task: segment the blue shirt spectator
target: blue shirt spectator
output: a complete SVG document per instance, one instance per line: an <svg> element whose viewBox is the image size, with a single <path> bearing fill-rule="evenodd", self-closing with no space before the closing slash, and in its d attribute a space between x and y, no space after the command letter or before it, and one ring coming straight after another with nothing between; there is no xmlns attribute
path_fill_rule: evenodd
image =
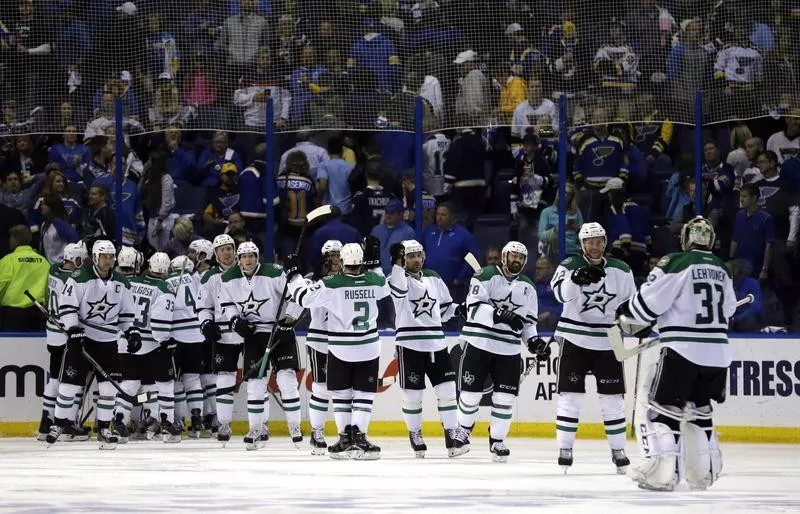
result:
<svg viewBox="0 0 800 514"><path fill-rule="evenodd" d="M436 271L448 286L466 283L474 273L471 267L464 262L464 257L468 252L478 256L477 246L473 235L464 227L455 223L453 206L448 203L444 203L437 208L436 223L425 230L422 243L426 253L426 267Z"/></svg>
<svg viewBox="0 0 800 514"><path fill-rule="evenodd" d="M144 220L143 211L139 188L136 183L127 178L124 179L122 187L122 207L116 206L115 181L115 176L113 172L94 181L93 186L103 186L109 191L108 202L109 207L115 214L117 219L121 219L123 244L133 246L139 243L146 233L146 226Z"/></svg>
<svg viewBox="0 0 800 514"><path fill-rule="evenodd" d="M390 251L391 246L404 240L415 239L415 232L408 224L403 221L403 216L404 210L402 202L397 199L393 199L386 205L384 220L381 224L374 226L370 235L377 237L381 243L381 264L385 275L388 276L391 272L392 265Z"/></svg>
<svg viewBox="0 0 800 514"><path fill-rule="evenodd" d="M338 216L334 218L315 230L311 240L311 245L310 250L313 261L319 256L324 243L329 240L339 240L343 245L349 243L361 243L362 239L357 230L352 226L343 222Z"/></svg>
<svg viewBox="0 0 800 514"><path fill-rule="evenodd" d="M167 169L177 187L188 183L197 184L203 182L205 178L204 172L198 166L194 154L181 148L180 144L181 138L180 130L173 128L166 130L164 135L167 153ZM240 171L239 167L236 171Z"/></svg>
<svg viewBox="0 0 800 514"><path fill-rule="evenodd" d="M378 88L383 91L392 91L399 80L400 68L400 61L394 45L390 39L378 32L376 20L368 19L362 23L363 36L354 43L349 54L347 64L348 68L356 68L367 69L373 73L377 81Z"/></svg>
<svg viewBox="0 0 800 514"><path fill-rule="evenodd" d="M341 138L333 137L328 142L327 148L330 159L320 163L317 173L317 183L318 205L330 204L338 207L342 215L348 215L352 210L352 198L348 180L354 166L343 159L343 142Z"/></svg>
<svg viewBox="0 0 800 514"><path fill-rule="evenodd" d="M681 220L684 207L694 200L688 196L688 188L689 176L680 174L679 172L674 172L669 180L665 192L665 198L667 207L665 213L665 217L670 220L680 222Z"/></svg>
<svg viewBox="0 0 800 514"><path fill-rule="evenodd" d="M539 219L538 236L539 241L546 246L545 255L555 256L558 251L559 215L558 209L559 201L558 191L553 204L543 209ZM577 198L574 193L574 185L566 183L567 201L565 246L565 256L575 255L580 252L580 246L578 238L578 233L583 223L582 214L577 205Z"/></svg>
<svg viewBox="0 0 800 514"><path fill-rule="evenodd" d="M741 306L737 309L731 320L731 330L737 332L754 332L760 330L764 324L764 317L762 291L758 280L747 275L749 271L749 264L742 259L735 259L728 262L727 264L732 273L733 283L737 301L745 298L748 294L752 294L754 299L751 303Z"/></svg>
<svg viewBox="0 0 800 514"><path fill-rule="evenodd" d="M214 134L211 147L203 150L198 161L198 165L204 177L202 185L208 187L213 187L219 184L220 170L222 165L227 162L231 162L236 165L237 170L241 171L244 169L242 161L238 152L228 146L229 142L229 138L227 133L223 131L219 131Z"/></svg>
<svg viewBox="0 0 800 514"><path fill-rule="evenodd" d="M759 195L759 188L752 184L744 184L740 192L740 200L742 207L736 215L730 253L732 258L737 257L749 263L755 276L766 276L772 260L772 244L775 239L774 218L765 210L758 207Z"/></svg>
<svg viewBox="0 0 800 514"><path fill-rule="evenodd" d="M91 160L91 150L86 146L77 142L77 129L73 126L67 126L63 142L50 147L48 158L48 163L57 163L70 182L79 183L83 178L81 167Z"/></svg>
<svg viewBox="0 0 800 514"><path fill-rule="evenodd" d="M534 278L539 310L538 319L538 330L541 332L550 332L554 331L563 308L562 304L556 300L550 282L554 273L554 268L552 263L545 258L541 258L536 261Z"/></svg>

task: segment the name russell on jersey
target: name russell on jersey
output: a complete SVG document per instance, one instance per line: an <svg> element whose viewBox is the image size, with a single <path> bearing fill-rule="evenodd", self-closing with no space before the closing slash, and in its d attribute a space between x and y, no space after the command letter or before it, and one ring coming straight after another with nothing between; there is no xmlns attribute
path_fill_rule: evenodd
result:
<svg viewBox="0 0 800 514"><path fill-rule="evenodd" d="M345 290L345 299L352 300L367 299L376 298L374 291L370 290Z"/></svg>

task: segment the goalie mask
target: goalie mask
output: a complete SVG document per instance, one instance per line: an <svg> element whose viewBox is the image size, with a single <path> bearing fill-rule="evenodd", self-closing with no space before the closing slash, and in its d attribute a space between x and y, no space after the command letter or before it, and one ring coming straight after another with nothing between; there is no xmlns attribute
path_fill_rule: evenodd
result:
<svg viewBox="0 0 800 514"><path fill-rule="evenodd" d="M687 251L693 248L710 251L713 247L715 240L715 232L713 227L709 221L701 216L697 216L684 225L681 232L681 246L683 251Z"/></svg>
<svg viewBox="0 0 800 514"><path fill-rule="evenodd" d="M524 244L517 241L509 241L503 248L501 252L501 264L504 270L513 275L519 275L523 270L527 261L528 251ZM522 256L521 260L511 255L513 253L518 254Z"/></svg>

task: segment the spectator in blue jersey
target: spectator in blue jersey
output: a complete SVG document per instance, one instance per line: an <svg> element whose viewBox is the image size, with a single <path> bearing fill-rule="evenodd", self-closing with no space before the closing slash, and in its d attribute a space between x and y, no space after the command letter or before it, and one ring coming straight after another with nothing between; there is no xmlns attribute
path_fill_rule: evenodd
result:
<svg viewBox="0 0 800 514"><path fill-rule="evenodd" d="M220 170L222 165L226 162L233 162L238 170L243 170L243 164L240 156L238 152L229 146L229 140L228 133L223 131L216 131L212 138L211 148L207 148L203 150L198 161L203 177L202 185L206 187L212 187L218 184L220 177Z"/></svg>
<svg viewBox="0 0 800 514"><path fill-rule="evenodd" d="M203 182L205 178L204 171L199 168L193 154L181 147L181 132L179 128L171 126L164 133L165 149L167 156L167 168L175 183L178 188L188 183L197 184Z"/></svg>
<svg viewBox="0 0 800 514"><path fill-rule="evenodd" d="M691 204L693 201L689 194L689 184L691 177L689 174L676 171L672 175L668 181L665 191L665 197L666 205L665 216L670 222L681 223L683 212L686 206Z"/></svg>
<svg viewBox="0 0 800 514"><path fill-rule="evenodd" d="M704 145L704 162L702 168L702 177L711 196L710 205L711 209L709 220L715 228L719 227L723 217L731 216L735 210L735 197L733 190L735 183L735 178L733 168L721 159L721 154L715 142L707 141Z"/></svg>
<svg viewBox="0 0 800 514"><path fill-rule="evenodd" d="M290 112L290 118L293 123L303 125L306 121L306 108L313 97L321 92L319 81L320 77L327 69L316 64L316 49L312 44L307 44L299 50L299 66L293 70L289 82L289 90L292 98Z"/></svg>
<svg viewBox="0 0 800 514"><path fill-rule="evenodd" d="M66 127L63 142L54 145L50 147L48 157L48 163L57 163L70 181L74 182L78 182L82 180L82 176L79 170L82 164L88 162L91 158L91 153L88 147L78 142L77 130L75 126L71 125Z"/></svg>
<svg viewBox="0 0 800 514"><path fill-rule="evenodd" d="M20 135L14 139L14 148L10 153L6 162L6 167L20 172L24 183L29 183L33 180L35 175L42 173L46 164L44 153L39 151L33 146L30 135Z"/></svg>
<svg viewBox="0 0 800 514"><path fill-rule="evenodd" d="M737 302L752 293L754 299L751 303L738 307L730 322L730 330L734 332L758 332L765 324L764 308L762 290L758 280L751 277L752 271L749 263L742 259L734 259L726 262L731 273Z"/></svg>
<svg viewBox="0 0 800 514"><path fill-rule="evenodd" d="M339 240L342 244L351 243L361 243L363 239L355 228L341 219L341 214L337 207L333 205L331 219L316 229L312 236L309 250L309 254L313 259L317 259L325 242L329 240Z"/></svg>
<svg viewBox="0 0 800 514"><path fill-rule="evenodd" d="M150 51L150 72L152 80L164 73L168 73L173 76L178 70L180 57L179 54L179 45L171 33L162 29L161 24L161 14L158 10L154 10L147 14L147 27L148 33L146 37L146 43L147 47Z"/></svg>
<svg viewBox="0 0 800 514"><path fill-rule="evenodd" d="M392 199L386 206L383 222L373 228L371 234L379 239L381 244L381 264L384 272L387 276L391 273L392 263L390 252L391 246L404 240L415 239L415 231L408 224L403 221L403 216L404 210L402 202L397 199Z"/></svg>
<svg viewBox="0 0 800 514"><path fill-rule="evenodd" d="M752 270L760 280L767 280L772 260L773 246L775 238L775 225L772 216L765 210L759 207L760 195L759 188L753 184L744 184L741 189L739 195L741 208L735 218L733 234L730 249L730 257L746 261Z"/></svg>
<svg viewBox="0 0 800 514"><path fill-rule="evenodd" d="M110 157L109 175L97 179L93 185L101 185L109 191L108 200L109 207L115 214L116 219L121 219L123 244L129 246L137 246L146 235L146 229L140 192L138 185L127 176L123 178L122 187L122 205L117 205L116 190L116 175L114 153Z"/></svg>
<svg viewBox="0 0 800 514"><path fill-rule="evenodd" d="M132 79L132 75L128 70L123 70L118 77L114 76L108 79L103 86L98 88L93 98L92 107L93 111L97 111L100 108L102 99L104 94L110 94L121 99L123 103L123 107L126 117L138 119L140 114L138 98L131 88Z"/></svg>
<svg viewBox="0 0 800 514"><path fill-rule="evenodd" d="M266 145L262 143L255 148L255 160L239 174L239 199L240 212L244 220L246 229L255 234L263 234L265 229L266 213L265 188L266 166L264 161L266 150ZM278 192L277 187L273 189L273 205L278 204Z"/></svg>
<svg viewBox="0 0 800 514"><path fill-rule="evenodd" d="M42 212L42 222L40 226L39 249L52 265L62 262L64 248L67 244L79 242L80 237L76 231L70 224L67 218L67 213L63 203L57 195L49 194L43 197L41 212Z"/></svg>
<svg viewBox="0 0 800 514"><path fill-rule="evenodd" d="M550 282L554 273L554 268L553 263L543 257L536 260L534 278L535 286L538 302L538 320L537 329L541 332L550 332L554 331L562 311L562 304L556 300Z"/></svg>
<svg viewBox="0 0 800 514"><path fill-rule="evenodd" d="M544 253L553 263L558 257L559 212L559 194L557 190L553 203L544 209L539 217L538 236L540 244L544 246ZM565 234L565 256L577 255L581 252L578 236L580 229L584 222L582 214L578 207L574 184L568 182L565 187L567 197L566 202L567 209L565 216L566 229Z"/></svg>
<svg viewBox="0 0 800 514"><path fill-rule="evenodd" d="M203 220L207 227L209 236L219 234L224 230L228 216L234 212L239 212L240 208L239 204L240 198L238 183L238 177L239 171L232 162L227 162L222 165L220 172L220 183L216 188L208 189L203 214Z"/></svg>
<svg viewBox="0 0 800 514"><path fill-rule="evenodd" d="M4 175L2 184L3 186L0 192L0 203L18 210L24 213L28 213L41 189L42 184L45 180L45 174L35 175L35 181L23 187L23 180L19 171L13 170L9 170Z"/></svg>
<svg viewBox="0 0 800 514"><path fill-rule="evenodd" d="M401 184L402 190L402 201L404 208L404 213L403 218L410 226L415 227L416 207L416 177L414 169L405 171ZM434 197L423 190L422 195L422 207L423 217L421 227L423 231L435 222L435 218L437 202Z"/></svg>
<svg viewBox="0 0 800 514"><path fill-rule="evenodd" d="M624 261L630 266L635 276L646 275L648 249L651 243L649 217L646 211L634 201L629 198L625 191L625 183L617 177L610 178L600 192L608 195L609 210L605 218L605 225L608 236L609 251L611 255Z"/></svg>
<svg viewBox="0 0 800 514"><path fill-rule="evenodd" d="M115 239L116 229L116 216L112 209L108 206L109 190L104 184L98 183L89 188L88 195L88 202L87 207L84 211L84 217L81 232L87 244L90 248L96 239Z"/></svg>
<svg viewBox="0 0 800 514"><path fill-rule="evenodd" d="M333 137L328 140L327 151L330 159L320 163L317 173L317 204L322 205L329 204L338 207L342 215L348 215L352 210L352 199L349 184L349 177L355 167L343 159L344 147L343 139L339 137Z"/></svg>
<svg viewBox="0 0 800 514"><path fill-rule="evenodd" d="M277 179L277 185L280 200L279 221L279 246L281 255L286 255L292 251L306 219L306 215L315 208L316 193L314 183L309 170L309 162L305 153L299 150L294 150L287 155L285 161L285 172L279 175Z"/></svg>
<svg viewBox="0 0 800 514"><path fill-rule="evenodd" d="M392 92L399 86L400 70L400 60L394 45L391 40L379 32L378 25L374 19L367 19L362 22L362 36L353 45L348 56L347 67L353 69L366 69L374 74L379 89L386 92Z"/></svg>
<svg viewBox="0 0 800 514"><path fill-rule="evenodd" d="M82 207L80 201L80 194L73 195L68 188L68 183L64 174L53 164L48 164L48 167L56 167L46 172L47 178L44 183L42 194L35 202L28 216L32 233L36 235L39 231L43 218L44 195L53 195L60 198L66 213L66 219L75 227L80 224Z"/></svg>
<svg viewBox="0 0 800 514"><path fill-rule="evenodd" d="M349 219L351 224L358 229L363 236L370 234L372 228L383 221L385 207L394 196L381 185L381 170L380 161L368 161L366 168L366 176L367 184L365 188L353 195L353 207Z"/></svg>
<svg viewBox="0 0 800 514"><path fill-rule="evenodd" d="M465 285L474 273L473 269L464 262L464 256L468 253L479 255L474 236L466 229L455 222L454 206L450 203L446 202L437 207L436 224L428 227L423 236L423 244L426 254L426 266L438 273L448 287Z"/></svg>

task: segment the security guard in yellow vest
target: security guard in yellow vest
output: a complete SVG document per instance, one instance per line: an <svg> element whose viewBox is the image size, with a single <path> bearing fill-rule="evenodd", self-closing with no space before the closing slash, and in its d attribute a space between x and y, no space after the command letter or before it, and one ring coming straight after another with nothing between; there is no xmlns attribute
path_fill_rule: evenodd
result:
<svg viewBox="0 0 800 514"><path fill-rule="evenodd" d="M9 245L13 252L0 259L0 330L7 332L43 331L44 327L43 316L24 293L27 289L39 302L44 300L50 266L48 260L31 248L32 235L28 225L17 225L10 228Z"/></svg>

